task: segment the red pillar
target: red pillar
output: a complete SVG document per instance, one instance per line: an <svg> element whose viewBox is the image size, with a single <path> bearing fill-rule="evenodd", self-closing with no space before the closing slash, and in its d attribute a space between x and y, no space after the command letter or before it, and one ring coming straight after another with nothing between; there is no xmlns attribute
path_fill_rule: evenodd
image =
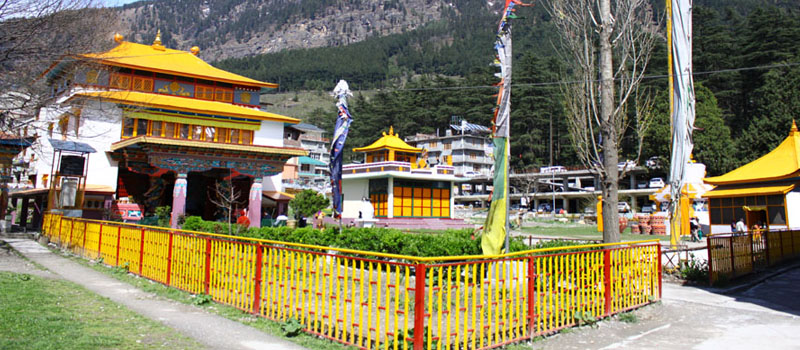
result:
<svg viewBox="0 0 800 350"><path fill-rule="evenodd" d="M426 268L426 264L417 264L415 267L415 289L414 324L414 329L413 350L420 350L424 349L424 340L425 300L425 288Z"/></svg>

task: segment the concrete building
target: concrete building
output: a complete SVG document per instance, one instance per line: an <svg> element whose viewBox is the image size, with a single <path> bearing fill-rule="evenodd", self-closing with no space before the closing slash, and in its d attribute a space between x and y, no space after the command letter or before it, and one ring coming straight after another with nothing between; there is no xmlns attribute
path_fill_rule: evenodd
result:
<svg viewBox="0 0 800 350"><path fill-rule="evenodd" d="M493 152L492 143L490 138L491 130L486 127L462 121L461 125L450 125L450 129L445 130L444 135L432 134L419 134L404 139L409 145L423 149L427 151L427 164L449 164L453 166L457 175L489 177L491 173L493 164L492 156Z"/></svg>

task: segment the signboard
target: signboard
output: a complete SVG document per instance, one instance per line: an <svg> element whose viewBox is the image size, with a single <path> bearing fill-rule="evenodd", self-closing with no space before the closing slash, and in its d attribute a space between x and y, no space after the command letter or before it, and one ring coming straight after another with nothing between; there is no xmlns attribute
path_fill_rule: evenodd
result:
<svg viewBox="0 0 800 350"><path fill-rule="evenodd" d="M85 158L81 156L69 155L62 155L59 169L60 175L65 176L84 176L84 170Z"/></svg>

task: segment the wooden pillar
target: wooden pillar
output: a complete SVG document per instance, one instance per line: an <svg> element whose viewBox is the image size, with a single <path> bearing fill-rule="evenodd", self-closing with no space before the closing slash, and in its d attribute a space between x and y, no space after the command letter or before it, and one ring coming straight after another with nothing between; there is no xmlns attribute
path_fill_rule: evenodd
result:
<svg viewBox="0 0 800 350"><path fill-rule="evenodd" d="M23 229L23 232L27 227L28 215L29 197L21 197L22 203L20 217L20 225Z"/></svg>

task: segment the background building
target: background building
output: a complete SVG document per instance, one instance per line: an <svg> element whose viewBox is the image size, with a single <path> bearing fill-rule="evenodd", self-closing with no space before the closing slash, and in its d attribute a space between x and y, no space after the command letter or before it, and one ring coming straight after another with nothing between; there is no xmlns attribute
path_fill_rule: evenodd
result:
<svg viewBox="0 0 800 350"><path fill-rule="evenodd" d="M423 156L431 164L449 164L453 166L456 174L472 177L480 176L487 177L491 176L493 163L492 156L493 152L492 143L490 138L491 130L486 127L469 123L463 120L458 124L450 125L450 129L445 130L444 135L434 134L419 134L404 139L411 146L427 150L427 154Z"/></svg>

